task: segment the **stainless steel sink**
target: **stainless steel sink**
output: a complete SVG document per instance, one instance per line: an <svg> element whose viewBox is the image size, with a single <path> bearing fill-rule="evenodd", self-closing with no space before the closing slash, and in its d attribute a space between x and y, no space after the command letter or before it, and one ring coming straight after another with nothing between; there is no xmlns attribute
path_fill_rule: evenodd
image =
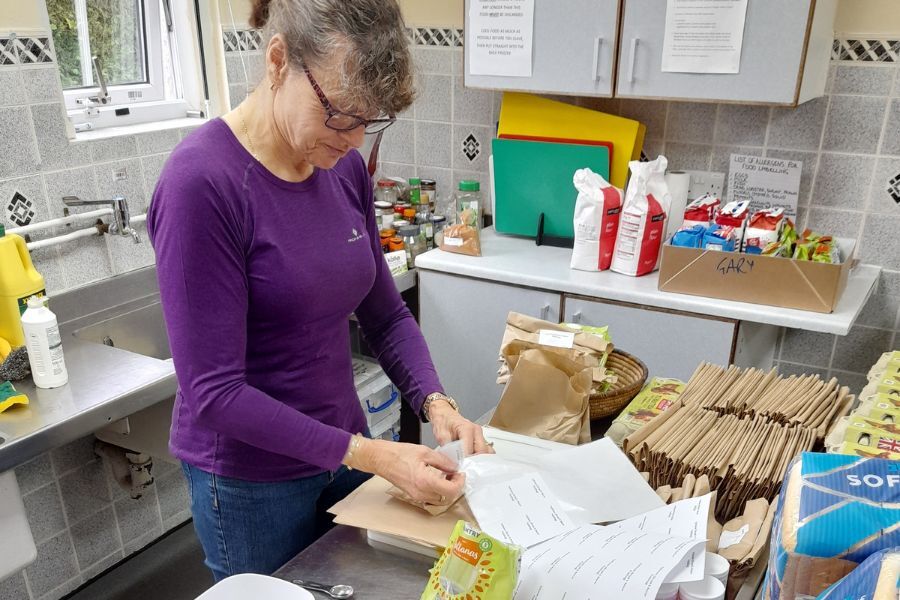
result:
<svg viewBox="0 0 900 600"><path fill-rule="evenodd" d="M163 360L171 358L171 353L160 302L158 301L114 316L76 330L73 334L79 339L103 344L139 354Z"/></svg>

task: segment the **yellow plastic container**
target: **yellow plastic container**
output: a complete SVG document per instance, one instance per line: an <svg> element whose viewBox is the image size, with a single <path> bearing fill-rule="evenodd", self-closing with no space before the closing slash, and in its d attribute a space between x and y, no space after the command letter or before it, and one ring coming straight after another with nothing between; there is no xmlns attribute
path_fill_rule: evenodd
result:
<svg viewBox="0 0 900 600"><path fill-rule="evenodd" d="M0 223L0 337L4 338L14 347L24 345L24 337L20 318L26 307L27 299L33 295L45 296L45 283L43 278L33 265L24 238L14 234L6 235L4 226Z"/></svg>

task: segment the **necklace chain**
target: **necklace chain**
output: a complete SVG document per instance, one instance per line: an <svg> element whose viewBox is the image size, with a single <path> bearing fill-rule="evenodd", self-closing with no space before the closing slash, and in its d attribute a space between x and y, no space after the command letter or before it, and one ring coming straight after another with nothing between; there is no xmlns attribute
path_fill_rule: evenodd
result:
<svg viewBox="0 0 900 600"><path fill-rule="evenodd" d="M258 154L255 149L253 141L250 135L244 115L244 104L241 104L239 111L240 113L242 127L244 135L247 140L250 152L253 157L257 160L259 160Z"/></svg>

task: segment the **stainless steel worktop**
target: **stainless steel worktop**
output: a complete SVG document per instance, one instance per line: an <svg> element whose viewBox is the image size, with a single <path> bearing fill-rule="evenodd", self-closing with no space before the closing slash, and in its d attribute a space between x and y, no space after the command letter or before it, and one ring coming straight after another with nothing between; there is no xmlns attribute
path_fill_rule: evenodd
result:
<svg viewBox="0 0 900 600"><path fill-rule="evenodd" d="M176 389L174 369L170 361L164 361L119 349L66 336L62 342L69 375L69 383L59 389L37 389L29 379L16 384L17 389L27 395L30 401L28 407L19 407L0 414L0 436L6 440L0 446L0 472L13 467L43 452L75 440L112 422L173 396Z"/></svg>

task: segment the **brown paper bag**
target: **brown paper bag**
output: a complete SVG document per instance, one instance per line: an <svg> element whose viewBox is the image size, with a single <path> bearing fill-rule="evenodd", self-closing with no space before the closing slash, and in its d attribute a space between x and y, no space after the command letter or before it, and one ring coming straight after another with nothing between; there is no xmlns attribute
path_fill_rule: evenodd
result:
<svg viewBox="0 0 900 600"><path fill-rule="evenodd" d="M763 497L746 503L743 515L728 522L724 525L723 530L730 545L724 548L719 548L719 554L733 563L741 561L748 555L754 546L768 512L770 503ZM762 534L768 535L768 530Z"/></svg>
<svg viewBox="0 0 900 600"><path fill-rule="evenodd" d="M507 431L574 445L590 442L590 421L589 398L592 380L591 369L580 362L540 349L529 349L521 353L490 423L494 427Z"/></svg>
<svg viewBox="0 0 900 600"><path fill-rule="evenodd" d="M449 500L444 504L435 504L414 500L405 492L396 486L392 486L386 493L397 499L425 511L433 516L438 516L443 514L451 509L461 495Z"/></svg>

